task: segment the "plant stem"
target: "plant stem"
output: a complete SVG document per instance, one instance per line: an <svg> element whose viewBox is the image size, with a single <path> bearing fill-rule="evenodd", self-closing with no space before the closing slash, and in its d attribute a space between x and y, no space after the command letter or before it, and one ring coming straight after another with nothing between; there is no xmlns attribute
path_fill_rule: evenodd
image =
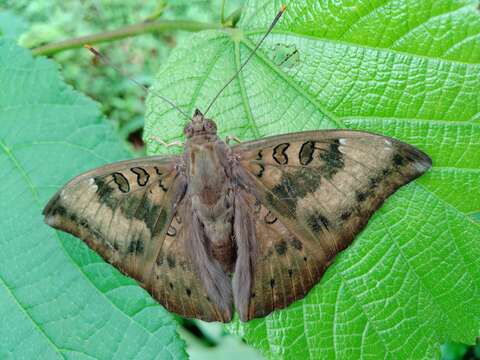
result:
<svg viewBox="0 0 480 360"><path fill-rule="evenodd" d="M159 32L173 30L181 30L195 32L210 29L218 29L222 27L221 24L206 23L194 21L170 20L157 20L159 21L145 22L122 27L112 31L108 31L58 42L45 45L32 49L33 55L51 55L66 50L81 47L86 44L92 44L113 41L145 33Z"/></svg>
<svg viewBox="0 0 480 360"><path fill-rule="evenodd" d="M224 14L225 16L225 0L222 0L221 7L221 23L224 24L225 19Z"/></svg>

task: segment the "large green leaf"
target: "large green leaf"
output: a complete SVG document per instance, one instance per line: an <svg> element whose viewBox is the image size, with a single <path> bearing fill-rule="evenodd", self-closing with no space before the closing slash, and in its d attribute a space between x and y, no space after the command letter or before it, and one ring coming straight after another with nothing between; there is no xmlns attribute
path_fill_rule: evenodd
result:
<svg viewBox="0 0 480 360"><path fill-rule="evenodd" d="M60 358L83 359L154 359L170 359L185 358L184 343L177 337L174 319L133 281L121 275L92 252L78 239L54 230L43 223L42 209L49 197L70 178L85 170L129 156L118 139L114 137L112 129L101 117L96 104L67 87L61 80L53 63L44 59L33 60L28 52L5 40L0 40L0 176L2 182L0 200L0 359L53 359Z"/></svg>
<svg viewBox="0 0 480 360"><path fill-rule="evenodd" d="M305 299L267 317L244 324L236 323L230 328L271 358L430 358L440 356L440 344L448 340L472 344L480 332L480 226L472 220L480 208L480 19L477 0L421 0L304 1L291 1L284 16L260 51L214 105L209 115L216 120L222 135L231 134L246 139L293 131L337 127L363 129L390 135L417 146L433 158L434 168L418 181L403 188L385 203L351 247L339 255L322 280ZM215 94L252 50L280 7L280 1L248 1L238 30L200 33L182 43L159 73L155 90L174 99L189 114L197 107L204 109ZM153 134L168 142L182 138L183 118L155 97L150 97L147 114L146 139ZM151 141L148 152L165 151Z"/></svg>

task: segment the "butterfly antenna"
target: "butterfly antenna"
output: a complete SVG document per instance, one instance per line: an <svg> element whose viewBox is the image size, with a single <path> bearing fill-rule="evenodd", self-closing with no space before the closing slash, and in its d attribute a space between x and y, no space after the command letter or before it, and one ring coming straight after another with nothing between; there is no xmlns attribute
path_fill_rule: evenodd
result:
<svg viewBox="0 0 480 360"><path fill-rule="evenodd" d="M205 117L211 107L219 97L221 94L231 83L238 75L250 60L272 30L280 19L286 9L286 5L282 5L280 10L277 14L266 33L257 44L254 49L236 72L232 77L220 90L213 99L204 113Z"/></svg>
<svg viewBox="0 0 480 360"><path fill-rule="evenodd" d="M102 61L107 65L111 67L124 77L126 78L146 92L147 95L150 89L143 84L137 81L123 72L122 70L110 61L108 57L101 53L96 49L89 44L85 44L84 47L90 51L94 56L98 58ZM150 92L154 95L161 99L179 112L188 119L191 120L191 117L189 116L169 99L151 90Z"/></svg>

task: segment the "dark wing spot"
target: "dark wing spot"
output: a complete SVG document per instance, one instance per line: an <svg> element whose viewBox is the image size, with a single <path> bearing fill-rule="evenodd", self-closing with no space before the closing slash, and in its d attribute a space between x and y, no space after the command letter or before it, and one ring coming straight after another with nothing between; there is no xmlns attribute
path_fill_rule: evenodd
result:
<svg viewBox="0 0 480 360"><path fill-rule="evenodd" d="M302 144L299 154L299 160L300 164L304 165L308 165L313 159L313 155L315 150L315 142L311 141L309 141Z"/></svg>
<svg viewBox="0 0 480 360"><path fill-rule="evenodd" d="M159 184L159 187L165 192L169 191L168 190L168 187L163 184L164 177L163 179L163 177L158 180Z"/></svg>
<svg viewBox="0 0 480 360"><path fill-rule="evenodd" d="M136 218L144 221L153 236L155 228L159 221L166 221L166 215L166 214L162 215L163 210L159 205L154 205L149 201L147 201L144 207L143 206L144 212L137 212ZM160 216L164 216L165 219L159 219ZM161 229L163 229L164 223L159 225L161 225Z"/></svg>
<svg viewBox="0 0 480 360"><path fill-rule="evenodd" d="M292 269L288 269L288 274L290 278L293 276L293 270Z"/></svg>
<svg viewBox="0 0 480 360"><path fill-rule="evenodd" d="M256 294L257 293L253 292L251 294L251 298L255 298Z"/></svg>
<svg viewBox="0 0 480 360"><path fill-rule="evenodd" d="M266 197L267 202L277 210L287 216L290 216L296 212L297 200L295 196L294 190L295 190L291 183L286 174L283 175L281 182L273 187L271 193L269 192ZM282 211L285 205L291 212L286 212Z"/></svg>
<svg viewBox="0 0 480 360"><path fill-rule="evenodd" d="M362 202L364 201L373 194L371 191L366 191L364 192L360 191L356 191L355 195L356 197L357 202Z"/></svg>
<svg viewBox="0 0 480 360"><path fill-rule="evenodd" d="M286 215L290 214L295 214L298 200L305 197L307 194L315 192L319 188L321 181L321 177L319 176L312 170L307 168L301 168L292 173L284 173L279 183L272 188L272 192L278 199L282 203L291 211L288 213L284 212L281 206L279 206L271 194L267 194L267 199L273 207Z"/></svg>
<svg viewBox="0 0 480 360"><path fill-rule="evenodd" d="M275 244L275 249L278 255L285 255L286 251L287 253L288 246L285 240L282 239L282 240Z"/></svg>
<svg viewBox="0 0 480 360"><path fill-rule="evenodd" d="M176 264L176 260L175 257L171 256L172 255L167 255L167 262L169 267L171 268L175 268Z"/></svg>
<svg viewBox="0 0 480 360"><path fill-rule="evenodd" d="M153 236L156 227L159 221L166 220L166 215L162 215L163 209L159 206L154 204L148 197L146 191L140 198L137 194L133 194L126 199L122 204L122 211L128 219L134 218L143 222L144 222L147 227ZM160 216L164 216L165 219L159 219ZM164 223L159 224L162 225L161 229L163 229Z"/></svg>
<svg viewBox="0 0 480 360"><path fill-rule="evenodd" d="M143 241L139 240L134 240L129 243L128 252L138 254L143 253L144 249L144 245Z"/></svg>
<svg viewBox="0 0 480 360"><path fill-rule="evenodd" d="M383 176L376 176L369 179L369 188L372 190L378 187L383 178Z"/></svg>
<svg viewBox="0 0 480 360"><path fill-rule="evenodd" d="M314 212L307 217L307 223L310 228L315 232L319 232L323 229L329 230L328 229L330 225L330 224L328 219L317 211Z"/></svg>
<svg viewBox="0 0 480 360"><path fill-rule="evenodd" d="M350 210L346 210L342 212L340 218L344 221L349 219L352 214L352 212Z"/></svg>
<svg viewBox="0 0 480 360"><path fill-rule="evenodd" d="M174 286L170 281L169 286L172 291L174 288Z"/></svg>
<svg viewBox="0 0 480 360"><path fill-rule="evenodd" d="M308 258L306 257L303 258L304 262L307 262Z"/></svg>
<svg viewBox="0 0 480 360"><path fill-rule="evenodd" d="M275 223L278 219L269 211L265 217L264 220L267 224L271 224Z"/></svg>
<svg viewBox="0 0 480 360"><path fill-rule="evenodd" d="M113 193L113 188L109 186L110 185L106 182L104 177L95 177L94 180L95 184L97 187L97 191L96 191L98 195L99 201L107 206L111 209L115 208L118 202L112 195Z"/></svg>
<svg viewBox="0 0 480 360"><path fill-rule="evenodd" d="M300 251L303 249L303 245L301 241L296 238L294 238L290 240L291 245L296 249Z"/></svg>
<svg viewBox="0 0 480 360"><path fill-rule="evenodd" d="M148 182L150 176L146 170L140 167L135 167L131 168L131 170L133 173L137 175L137 183L141 186L145 186Z"/></svg>
<svg viewBox="0 0 480 360"><path fill-rule="evenodd" d="M272 289L275 287L275 279L272 278L270 281L270 285Z"/></svg>
<svg viewBox="0 0 480 360"><path fill-rule="evenodd" d="M53 209L52 214L53 215L57 215L57 214L61 216L65 216L67 212L66 208L63 206L59 205Z"/></svg>
<svg viewBox="0 0 480 360"><path fill-rule="evenodd" d="M261 178L263 175L265 168L265 167L262 162L261 163L263 157L262 150L260 150L257 155L256 160L259 162L255 163L259 166L259 170L255 175L259 178Z"/></svg>
<svg viewBox="0 0 480 360"><path fill-rule="evenodd" d="M344 168L344 161L343 154L339 150L339 141L340 140L336 139L330 144L328 149L321 153L320 157L324 163L320 170L322 174L325 178L330 179L340 170Z"/></svg>
<svg viewBox="0 0 480 360"><path fill-rule="evenodd" d="M273 148L273 158L277 163L281 165L285 165L288 164L288 157L286 153L286 151L290 145L289 143L282 143Z"/></svg>
<svg viewBox="0 0 480 360"><path fill-rule="evenodd" d="M393 156L393 163L394 163L396 167L400 167L400 166L404 165L405 161L403 157L399 154L398 153Z"/></svg>
<svg viewBox="0 0 480 360"><path fill-rule="evenodd" d="M257 163L257 164L259 168L259 170L254 174L259 178L261 178L262 177L265 170L265 166L261 163Z"/></svg>
<svg viewBox="0 0 480 360"><path fill-rule="evenodd" d="M187 288L186 289L186 293L189 298L191 295L191 289Z"/></svg>
<svg viewBox="0 0 480 360"><path fill-rule="evenodd" d="M120 191L124 193L126 193L130 191L130 185L126 177L122 174L118 172L116 172L112 174L112 176L114 181L117 185Z"/></svg>
<svg viewBox="0 0 480 360"><path fill-rule="evenodd" d="M169 191L167 187L163 185L164 174L155 166L154 168L156 173L157 174L159 178L158 183L159 181L159 187L165 192Z"/></svg>

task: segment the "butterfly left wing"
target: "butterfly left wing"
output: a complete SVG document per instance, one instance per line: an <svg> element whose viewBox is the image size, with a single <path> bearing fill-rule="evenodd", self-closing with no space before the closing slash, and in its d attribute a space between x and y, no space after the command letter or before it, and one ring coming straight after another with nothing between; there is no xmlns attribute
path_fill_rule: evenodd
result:
<svg viewBox="0 0 480 360"><path fill-rule="evenodd" d="M277 136L234 146L233 150L239 159L237 175L245 190L242 196L252 209L256 207L255 225L256 247L258 252L253 272L254 277L248 305L239 310L242 320L246 320L267 315L271 311L285 307L295 300L303 298L312 286L316 284L337 253L346 248L367 223L370 217L386 198L400 187L421 175L431 167L431 160L426 155L412 146L391 138L365 132L332 130L307 132Z"/></svg>
<svg viewBox="0 0 480 360"><path fill-rule="evenodd" d="M176 170L177 157L156 156L113 163L85 173L75 178L68 183L53 196L43 211L46 223L53 227L70 233L82 239L93 249L122 272L142 283L148 283L152 266L164 239L175 210L175 205L185 190L185 181Z"/></svg>
<svg viewBox="0 0 480 360"><path fill-rule="evenodd" d="M227 322L231 320L231 313L228 308L221 309L209 297L203 286L200 278L189 257L188 249L195 245L194 233L188 226L192 219L189 203L184 197L186 182L184 177L175 170L179 158L158 156L115 163L88 172L75 178L55 194L44 209L45 220L49 225L72 234L82 239L94 250L123 273L135 279L158 301L169 310L182 316L198 318L207 321L218 321Z"/></svg>

